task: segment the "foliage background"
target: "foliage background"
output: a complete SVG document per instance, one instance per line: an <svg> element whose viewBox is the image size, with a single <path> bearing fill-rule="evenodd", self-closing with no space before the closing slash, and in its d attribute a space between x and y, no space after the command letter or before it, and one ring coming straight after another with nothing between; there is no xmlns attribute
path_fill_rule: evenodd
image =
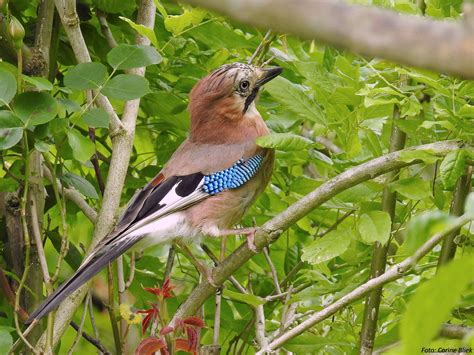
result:
<svg viewBox="0 0 474 355"><path fill-rule="evenodd" d="M474 83L399 65L380 59L364 58L345 51L284 35L276 35L264 59L284 68L283 75L267 85L257 106L274 134L262 143L277 148L277 162L271 185L248 213L242 224L249 227L254 219L260 225L324 182L347 169L388 152L393 125L406 134L406 146L453 139L471 142L474 129ZM377 178L346 190L292 226L271 248L270 255L279 280L286 280L283 289L294 288L289 300L265 303L266 331L278 332L283 314L288 315L288 307L297 314L318 310L368 280L374 242L390 242L388 264L394 264L410 254L435 231L445 227L455 185L470 163L471 153L468 148L450 153L442 162L430 155L412 157L425 162L402 170L388 188L398 194L393 226L381 203L385 179ZM140 186L152 179L186 136L189 125L187 111L188 93L198 80L223 63L248 60L266 33L202 10L164 1L159 3L152 44L161 58L147 68L146 82L129 82L125 86L133 89L120 94L105 92L120 115L125 99L142 96L132 157L122 198L123 206ZM89 204L98 210L102 197L90 156L98 151L100 172L105 182L108 171L111 147L106 114L100 109L89 111L79 78L92 74L79 68L63 30L57 38L57 68L52 84L40 79L25 80L26 88L41 91L50 101L45 118L23 128L1 127L0 145L2 162L0 189L3 193L20 191L24 174L24 133L31 148L41 152L63 184L78 189ZM447 295L459 276L473 271L462 266L452 270L447 278L439 279L426 298L415 297L436 273L439 248L435 248L416 268L416 272L385 286L378 321L376 349L403 340L397 351L419 345L474 346L474 338L432 340L433 335L422 327L410 332L420 319L438 329L442 322L472 326L473 285L460 290L452 302ZM254 316L253 308L274 292L275 287L269 266L263 254L258 254L234 275L241 284L252 289L253 295L244 295L228 284L223 294L220 342L223 351L253 353L253 327L248 331L249 322ZM136 17L136 3L132 0L113 1L94 0L78 2L82 30L93 61L105 65L110 75L109 46L101 31L96 11L106 13L108 24L118 44L134 43L135 31L130 24ZM284 348L295 353L353 353L359 340L364 309L364 300L359 300L290 342ZM154 248L145 251L136 264L135 279L128 291L128 304L142 310L154 298L142 288L162 283L167 256L167 248ZM402 13L457 19L461 12L462 0L395 0L361 1L356 2L391 8ZM49 182L44 180L47 193L43 222L46 255L50 271L54 269L59 253L50 241L62 228L60 209ZM180 253L171 275L176 297L168 300L169 313L173 313L199 280L199 275L186 258ZM64 200L70 248L82 253L81 245L88 247L94 226L72 202ZM26 28L25 44L32 44L37 20L37 1L19 0L10 3L10 10ZM0 301L0 353L9 348L15 336L12 308L3 297ZM102 343L109 349L115 349L107 311L96 308L95 316ZM204 306L202 315L207 327L201 331L201 344L212 344L215 299L209 299ZM472 258L472 232L468 224L460 233L456 258ZM93 293L99 305L107 301L106 272L94 280ZM23 109L31 110L31 96L23 100L19 96L1 110L19 112ZM59 353L67 353L77 333L70 327L61 340ZM58 284L72 273L70 265L80 254L71 255L62 263ZM0 72L16 74L15 62L3 51ZM139 325L130 325L130 348L135 347L140 337ZM4 247L0 263L9 276L15 278ZM227 254L241 244L243 238L227 238ZM219 255L220 241L208 239L204 242L215 254ZM81 340L75 352L93 352L96 348ZM211 263L198 246L193 246L194 254L204 262ZM9 80L0 80L0 94L13 88ZM444 306L447 316L439 320L433 315ZM95 145L88 137L89 126L95 127ZM129 274L129 256L125 256L125 275ZM90 322L86 321L84 329L93 335ZM75 319L79 324L82 312L78 310ZM3 246L8 238L2 231Z"/></svg>

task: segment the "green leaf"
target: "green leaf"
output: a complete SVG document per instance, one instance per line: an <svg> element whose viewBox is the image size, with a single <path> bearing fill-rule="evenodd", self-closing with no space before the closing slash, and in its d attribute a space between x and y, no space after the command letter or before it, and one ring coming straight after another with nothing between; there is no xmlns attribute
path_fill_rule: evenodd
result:
<svg viewBox="0 0 474 355"><path fill-rule="evenodd" d="M13 339L10 333L7 329L0 329L0 352L1 354L5 354L9 353L9 351L13 344Z"/></svg>
<svg viewBox="0 0 474 355"><path fill-rule="evenodd" d="M40 77L31 77L26 75L22 75L23 80L31 84L39 91L49 91L53 90L53 84L48 80L44 78Z"/></svg>
<svg viewBox="0 0 474 355"><path fill-rule="evenodd" d="M157 38L153 30L143 25L137 24L125 17L119 16L119 18L127 23L137 32L141 35L147 37L154 46L158 48L159 47Z"/></svg>
<svg viewBox="0 0 474 355"><path fill-rule="evenodd" d="M107 79L108 75L106 66L100 63L89 62L91 63L81 63L70 69L69 69L64 78L64 82L65 86L71 89L76 90L99 89L103 86Z"/></svg>
<svg viewBox="0 0 474 355"><path fill-rule="evenodd" d="M237 292L232 291L227 288L225 288L223 292L224 296L234 300L242 302L253 306L257 306L266 303L260 297L250 294L245 294Z"/></svg>
<svg viewBox="0 0 474 355"><path fill-rule="evenodd" d="M73 129L74 130L68 130L67 133L68 141L72 151L74 158L81 162L87 162L95 152L95 147L93 143L87 138L81 135L77 130Z"/></svg>
<svg viewBox="0 0 474 355"><path fill-rule="evenodd" d="M428 164L432 164L436 162L436 161L440 159L441 158L437 156L429 150L404 150L399 153L399 160L406 162L412 162L416 160L420 160Z"/></svg>
<svg viewBox="0 0 474 355"><path fill-rule="evenodd" d="M426 212L412 218L407 227L407 236L400 249L399 250L398 254L407 256L411 255L425 242L434 234L443 230L448 227L453 220L453 217L446 214L438 210Z"/></svg>
<svg viewBox="0 0 474 355"><path fill-rule="evenodd" d="M13 128L19 128L23 127L23 124L21 120L10 111L8 111L2 110L4 111L0 111L0 129Z"/></svg>
<svg viewBox="0 0 474 355"><path fill-rule="evenodd" d="M422 106L418 100L415 95L410 95L410 97L404 99L400 104L401 111L400 113L401 117L410 116L414 116L418 115L421 111L422 110Z"/></svg>
<svg viewBox="0 0 474 355"><path fill-rule="evenodd" d="M256 143L260 146L266 148L272 148L287 151L299 150L306 149L312 146L313 142L307 138L303 137L290 133L272 133L272 134L264 136L257 138Z"/></svg>
<svg viewBox="0 0 474 355"><path fill-rule="evenodd" d="M133 11L136 7L136 1L134 0L93 0L94 5L98 7L98 8L106 13L118 13L126 11Z"/></svg>
<svg viewBox="0 0 474 355"><path fill-rule="evenodd" d="M440 176L444 187L449 190L453 188L460 176L464 175L465 169L467 153L464 149L458 149L460 150L453 151L447 154L443 160L440 166Z"/></svg>
<svg viewBox="0 0 474 355"><path fill-rule="evenodd" d="M82 177L78 175L74 174L70 172L66 172L61 178L68 186L76 189L85 196L91 198L98 199L99 197L93 185L89 181Z"/></svg>
<svg viewBox="0 0 474 355"><path fill-rule="evenodd" d="M401 338L405 354L416 353L424 346L430 342L438 333L442 323L449 319L451 311L459 302L461 298L461 293L474 279L474 258L469 256L453 261L439 270L434 277L419 287L417 291L408 304L401 323Z"/></svg>
<svg viewBox="0 0 474 355"><path fill-rule="evenodd" d="M86 111L83 116L83 119L86 124L91 127L102 128L108 128L109 126L109 117L107 112L102 108L93 108Z"/></svg>
<svg viewBox="0 0 474 355"><path fill-rule="evenodd" d="M108 97L120 100L130 100L139 98L151 92L149 88L148 80L140 76L132 74L122 74L116 76L109 81L103 89L102 92Z"/></svg>
<svg viewBox="0 0 474 355"><path fill-rule="evenodd" d="M358 230L363 241L368 244L371 244L377 241L384 245L389 239L391 231L391 221L390 217L387 212L381 211L372 211L361 215L359 219Z"/></svg>
<svg viewBox="0 0 474 355"><path fill-rule="evenodd" d="M399 180L390 184L389 186L391 190L397 192L403 196L409 199L416 200L421 200L432 196L430 182L421 178L422 177L415 176L408 178Z"/></svg>
<svg viewBox="0 0 474 355"><path fill-rule="evenodd" d="M16 145L21 139L23 134L23 130L20 128L11 128L7 129L0 129L0 150L3 150L8 149Z"/></svg>
<svg viewBox="0 0 474 355"><path fill-rule="evenodd" d="M17 91L17 84L16 79L14 75L8 71L0 68L0 106L10 103L14 97Z"/></svg>
<svg viewBox="0 0 474 355"><path fill-rule="evenodd" d="M13 192L17 190L19 186L19 183L15 179L6 177L5 176L0 179L0 191L3 192Z"/></svg>
<svg viewBox="0 0 474 355"><path fill-rule="evenodd" d="M25 92L16 97L13 103L13 109L15 113L22 121L26 127L34 126L46 123L54 119L58 112L58 103L49 93L43 92Z"/></svg>
<svg viewBox="0 0 474 355"><path fill-rule="evenodd" d="M165 27L168 31L173 33L175 36L179 35L187 28L194 25L195 26L201 23L207 13L206 11L198 8L190 8L184 10L183 14L179 15L168 15L164 21Z"/></svg>
<svg viewBox="0 0 474 355"><path fill-rule="evenodd" d="M107 55L107 61L114 69L119 70L143 67L154 64L157 64L161 62L162 58L158 53L155 48L149 46L139 45L120 44L112 49Z"/></svg>
<svg viewBox="0 0 474 355"><path fill-rule="evenodd" d="M300 115L305 119L315 122L321 123L326 125L327 122L321 109L314 100L310 99L307 92L303 91L303 87L297 85L282 77L277 77L265 86L266 90L276 99L285 106L296 114Z"/></svg>
<svg viewBox="0 0 474 355"><path fill-rule="evenodd" d="M454 125L449 121L445 120L435 121L431 121L425 120L421 125L419 128L422 128L430 130L435 126L440 126L450 131L455 129Z"/></svg>
<svg viewBox="0 0 474 355"><path fill-rule="evenodd" d="M40 152L48 152L50 149L50 145L42 141L38 140L36 140L34 144L35 149L39 151Z"/></svg>
<svg viewBox="0 0 474 355"><path fill-rule="evenodd" d="M323 237L313 241L303 249L302 260L312 264L318 264L334 258L340 255L346 251L351 241L350 232L337 230L329 233Z"/></svg>

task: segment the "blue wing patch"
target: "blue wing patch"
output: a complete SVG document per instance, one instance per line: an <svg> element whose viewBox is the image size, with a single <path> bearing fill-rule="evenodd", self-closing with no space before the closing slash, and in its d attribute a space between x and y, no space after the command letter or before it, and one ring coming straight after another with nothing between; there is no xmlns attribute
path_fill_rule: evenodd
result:
<svg viewBox="0 0 474 355"><path fill-rule="evenodd" d="M240 159L231 167L209 175L204 175L204 182L202 187L203 191L210 195L214 195L229 189L235 189L241 186L251 179L257 172L261 166L263 161L263 155L258 154L246 160Z"/></svg>

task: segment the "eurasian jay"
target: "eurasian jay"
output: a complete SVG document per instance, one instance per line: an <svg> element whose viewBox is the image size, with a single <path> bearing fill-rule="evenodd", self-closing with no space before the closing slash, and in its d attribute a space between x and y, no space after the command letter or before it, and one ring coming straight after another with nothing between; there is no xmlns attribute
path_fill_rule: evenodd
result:
<svg viewBox="0 0 474 355"><path fill-rule="evenodd" d="M206 235L217 236L236 234L245 234L252 238L253 229L239 230L229 229L239 221L252 203L264 189L270 180L274 159L274 151L256 146L256 138L270 133L255 105L255 100L262 85L279 75L283 69L277 68L265 69L242 63L234 63L222 66L199 81L191 91L189 107L191 123L189 136L175 152L159 174L133 198L113 231L101 241L94 251L85 259L77 271L42 303L30 316L27 323L43 317L57 307L65 298L95 275L105 266L134 246L144 246L171 242L177 238L191 241Z"/></svg>

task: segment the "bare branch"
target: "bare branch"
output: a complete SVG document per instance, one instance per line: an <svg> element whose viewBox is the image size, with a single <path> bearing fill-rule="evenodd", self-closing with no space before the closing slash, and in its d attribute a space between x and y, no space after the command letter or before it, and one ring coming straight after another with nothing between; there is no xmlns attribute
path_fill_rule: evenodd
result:
<svg viewBox="0 0 474 355"><path fill-rule="evenodd" d="M117 46L117 43L111 31L106 18L106 14L100 10L96 8L96 15L99 21L101 31L105 38L110 48L113 48Z"/></svg>
<svg viewBox="0 0 474 355"><path fill-rule="evenodd" d="M473 29L467 23L442 21L413 16L401 15L396 12L372 6L350 5L340 1L326 1L300 0L289 5L288 0L239 0L186 0L186 2L219 12L244 23L300 36L309 39L314 39L350 50L364 55L380 57L413 66L436 70L445 73L458 75L467 79L474 79L474 67L472 63L474 52Z"/></svg>
<svg viewBox="0 0 474 355"><path fill-rule="evenodd" d="M349 169L323 184L263 225L256 233L255 242L258 250L276 241L283 231L316 208L341 192L360 183L374 178L389 171L418 163L421 161L406 162L400 159L400 152L428 150L434 154L442 156L455 149L460 148L460 143L452 141L446 141L409 148L402 151L391 153L377 158L355 167ZM254 254L248 247L246 243L244 243L212 271L214 282L219 285L229 278L233 273L250 259ZM171 323L175 324L176 320L184 318L195 313L205 300L213 294L215 288L209 284L207 280L203 280L180 307L175 314Z"/></svg>

